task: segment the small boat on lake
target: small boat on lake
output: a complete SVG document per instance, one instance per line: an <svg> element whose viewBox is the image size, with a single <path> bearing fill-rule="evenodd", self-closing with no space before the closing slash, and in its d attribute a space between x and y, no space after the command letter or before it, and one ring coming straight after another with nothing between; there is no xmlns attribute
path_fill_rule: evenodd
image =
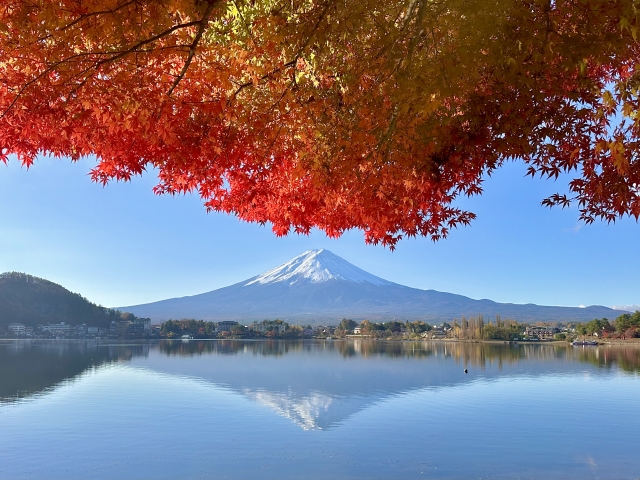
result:
<svg viewBox="0 0 640 480"><path fill-rule="evenodd" d="M585 340L583 341L576 341L572 342L572 345L575 346L597 346L599 342L595 341L589 341Z"/></svg>

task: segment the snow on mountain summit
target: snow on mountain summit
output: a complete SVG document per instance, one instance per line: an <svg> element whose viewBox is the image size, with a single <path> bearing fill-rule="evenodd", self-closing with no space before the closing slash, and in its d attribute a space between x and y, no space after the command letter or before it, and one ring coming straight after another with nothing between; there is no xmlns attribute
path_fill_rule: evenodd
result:
<svg viewBox="0 0 640 480"><path fill-rule="evenodd" d="M308 251L277 267L251 279L245 286L256 284L269 284L279 282L288 282L292 285L301 281L317 283L333 280L341 280L359 283L368 283L376 285L394 285L393 283L368 273L325 249Z"/></svg>

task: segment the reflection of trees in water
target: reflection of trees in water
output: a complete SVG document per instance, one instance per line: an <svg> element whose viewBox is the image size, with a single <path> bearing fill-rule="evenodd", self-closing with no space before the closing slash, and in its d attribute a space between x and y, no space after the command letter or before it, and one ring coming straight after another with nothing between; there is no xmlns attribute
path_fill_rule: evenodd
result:
<svg viewBox="0 0 640 480"><path fill-rule="evenodd" d="M640 373L640 347L636 346L615 345L595 348L591 347L577 347L575 350L577 358L583 362L588 362L601 368L611 369L614 364L624 371Z"/></svg>
<svg viewBox="0 0 640 480"><path fill-rule="evenodd" d="M430 344L423 342L386 342L362 340L354 340L346 342L334 342L335 347L343 357L359 356L366 357L374 357L378 356L382 357L399 358L425 358L434 354L434 351Z"/></svg>
<svg viewBox="0 0 640 480"><path fill-rule="evenodd" d="M192 340L188 341L174 340L161 341L159 344L159 350L163 353L169 356L177 355L182 356L190 356L206 354L234 355L241 353L268 356L281 356L288 353L299 352L305 350L310 350L309 342L302 341L268 340L253 341L228 339L229 340L215 340L211 341L203 340Z"/></svg>
<svg viewBox="0 0 640 480"><path fill-rule="evenodd" d="M166 355L228 355L283 356L291 353L332 354L348 358L450 358L458 363L479 368L510 365L526 360L545 361L562 360L583 362L607 369L617 367L627 372L640 372L640 346L626 346L576 347L559 344L501 344L446 342L389 342L362 340L347 341L283 340L248 341L243 340L217 340L213 341L162 341L158 344L153 343L101 345L95 342L49 341L25 341L0 343L0 404L47 391L66 381L71 381L90 369L117 362L125 362L139 356L148 356L150 348L157 348Z"/></svg>
<svg viewBox="0 0 640 480"><path fill-rule="evenodd" d="M424 342L385 342L361 340L349 341L281 340L265 340L253 341L229 339L230 340L196 340L184 341L176 340L160 341L159 350L167 355L180 355L189 356L207 354L215 354L230 355L242 353L263 356L282 356L290 353L311 352L335 352L345 357L361 356L366 357L378 355L388 357L426 357L432 354L432 349L428 348Z"/></svg>
<svg viewBox="0 0 640 480"><path fill-rule="evenodd" d="M43 341L21 341L17 342L0 343L0 403L9 402L52 390L57 385L66 381L72 381L86 371L107 364L123 361L128 361L137 356L148 356L149 344L129 345L101 345L95 342Z"/></svg>
<svg viewBox="0 0 640 480"><path fill-rule="evenodd" d="M504 364L514 364L524 360L548 361L555 360L562 360L586 362L605 368L616 366L627 372L640 372L640 348L636 346L626 346L608 345L596 347L574 347L570 345L556 344L484 344L451 343L433 345L436 355L452 356L456 362L481 368L497 365L499 369Z"/></svg>
<svg viewBox="0 0 640 480"><path fill-rule="evenodd" d="M334 352L345 358L356 357L418 358L435 357L453 358L457 363L482 368L493 366L501 368L503 364L512 365L523 360L547 361L552 360L568 360L586 362L605 367L616 365L626 371L640 371L640 347L630 347L605 346L597 347L574 347L562 344L533 344L438 342L388 342L365 340L333 341L293 340L268 340L252 341L232 340L196 341L161 341L158 348L167 355L185 355L220 354L224 355L247 354L263 356L282 356L290 353L311 352Z"/></svg>
<svg viewBox="0 0 640 480"><path fill-rule="evenodd" d="M497 365L499 370L504 364L512 365L526 359L542 361L566 358L567 354L567 346L563 345L526 344L464 343L449 343L437 345L445 355L451 355L456 362L481 368Z"/></svg>
<svg viewBox="0 0 640 480"><path fill-rule="evenodd" d="M336 344L344 342L304 340L259 340L227 339L219 339L215 340L163 340L159 342L159 350L166 355L192 356L206 354L236 355L241 353L262 356L281 356L292 353L319 351L331 351L336 350Z"/></svg>

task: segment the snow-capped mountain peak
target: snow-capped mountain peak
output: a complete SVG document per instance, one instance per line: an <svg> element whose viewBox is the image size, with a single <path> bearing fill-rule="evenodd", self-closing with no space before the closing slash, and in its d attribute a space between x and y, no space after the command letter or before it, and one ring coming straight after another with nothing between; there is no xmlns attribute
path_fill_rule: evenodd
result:
<svg viewBox="0 0 640 480"><path fill-rule="evenodd" d="M292 285L302 281L316 283L334 280L341 280L359 283L370 283L376 285L393 285L393 283L368 273L325 249L308 251L277 267L253 278L244 285L263 284L268 284L280 282L287 282Z"/></svg>

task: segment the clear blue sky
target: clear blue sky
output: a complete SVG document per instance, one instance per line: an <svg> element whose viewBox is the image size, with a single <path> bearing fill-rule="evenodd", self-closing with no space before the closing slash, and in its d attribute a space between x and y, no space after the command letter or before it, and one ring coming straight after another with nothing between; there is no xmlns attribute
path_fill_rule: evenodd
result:
<svg viewBox="0 0 640 480"><path fill-rule="evenodd" d="M326 248L367 271L397 283L424 289L433 289L504 302L575 306L596 304L607 305L640 305L640 226L629 218L612 225L597 223L586 227L577 222L577 209L548 209L540 206L541 199L565 186L561 183L524 177L525 167L520 163L509 163L486 181L484 196L461 201L479 216L471 226L453 231L448 239L435 243L423 238L402 240L395 252L365 244L360 231L353 231L334 241L319 232L306 236L275 237L269 228L243 222L222 214L207 214L197 196L161 197L152 194L155 178L153 171L128 183L113 183L104 188L91 182L87 175L94 163L87 159L78 163L44 158L27 171L14 160L7 166L0 164L0 271L20 271L48 279L105 306L122 306L199 293L232 284L272 268L308 249Z"/></svg>

